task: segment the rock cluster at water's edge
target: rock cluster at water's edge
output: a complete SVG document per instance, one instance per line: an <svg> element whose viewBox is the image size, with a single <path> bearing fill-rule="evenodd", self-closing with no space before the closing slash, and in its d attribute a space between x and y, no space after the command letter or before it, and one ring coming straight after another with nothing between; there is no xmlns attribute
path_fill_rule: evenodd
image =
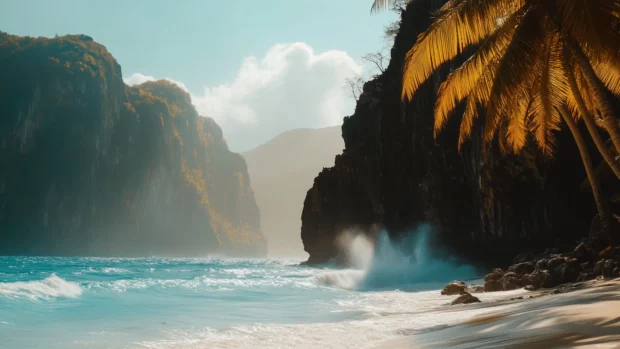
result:
<svg viewBox="0 0 620 349"><path fill-rule="evenodd" d="M522 288L529 290L555 287L565 283L587 281L592 280L598 277L609 278L620 277L620 246L615 247L609 246L602 250L598 251L581 242L573 251L565 253L552 253L551 249L536 257L528 257L532 260L515 264L509 267L507 271L497 268L485 276L484 292L506 291Z"/></svg>

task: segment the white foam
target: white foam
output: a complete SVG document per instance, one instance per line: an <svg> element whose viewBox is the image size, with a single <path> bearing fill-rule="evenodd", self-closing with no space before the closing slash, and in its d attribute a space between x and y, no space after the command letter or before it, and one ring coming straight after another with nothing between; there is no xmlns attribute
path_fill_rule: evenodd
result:
<svg viewBox="0 0 620 349"><path fill-rule="evenodd" d="M12 298L26 298L34 300L40 299L57 298L63 297L66 298L77 298L82 294L83 290L78 284L64 280L53 273L52 275L42 280L36 280L24 282L0 283L0 295Z"/></svg>
<svg viewBox="0 0 620 349"><path fill-rule="evenodd" d="M353 289L364 279L366 272L362 270L340 270L336 271L331 271L317 276L317 281L321 284L328 286L333 286L344 289Z"/></svg>
<svg viewBox="0 0 620 349"><path fill-rule="evenodd" d="M455 280L466 280L478 276L476 271L473 267L455 262L447 258L439 258L436 253L431 253L431 247L427 240L431 229L427 226L421 226L418 230L398 244L392 243L386 233L380 233L375 245L362 235L354 236L347 232L338 238L338 244L341 252L354 267L361 270L347 270L331 271L317 277L318 282L328 286L334 286L345 289L370 290L382 289L387 290L392 289L427 289L430 283L440 284Z"/></svg>
<svg viewBox="0 0 620 349"><path fill-rule="evenodd" d="M489 307L449 308L453 311L438 309L432 311L420 312L418 306L423 303L429 301L429 307L451 302L452 297L440 296L438 291L434 291L432 295L428 293L381 292L376 294L377 307L381 312L366 313L356 319L334 323L316 323L299 325L259 324L236 327L224 330L216 330L209 328L189 331L181 330L166 331L164 334L167 339L135 343L138 348L158 349L205 349L209 348L262 349L294 348L305 349L357 349L381 347L383 342L422 332L453 326L473 317L493 312L501 308L508 308L516 305L507 305L499 307ZM408 298L410 302L402 304L397 309L396 304ZM390 314L385 314L383 306L391 310ZM360 301L360 305L371 300L367 298ZM410 300L417 297L417 301Z"/></svg>

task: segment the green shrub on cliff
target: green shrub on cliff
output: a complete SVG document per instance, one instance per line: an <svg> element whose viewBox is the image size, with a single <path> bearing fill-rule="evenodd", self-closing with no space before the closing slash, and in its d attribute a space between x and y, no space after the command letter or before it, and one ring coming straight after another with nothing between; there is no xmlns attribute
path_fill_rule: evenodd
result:
<svg viewBox="0 0 620 349"><path fill-rule="evenodd" d="M92 76L98 76L102 79L106 79L107 74L121 75L120 68L113 57L104 46L94 42L91 37L84 35L69 35L52 38L37 37L37 38L16 36L0 32L0 61L4 64L11 64L11 59L18 59L18 64L30 65L35 64L39 65L44 64L51 68L62 67L69 73L73 74L86 72Z"/></svg>

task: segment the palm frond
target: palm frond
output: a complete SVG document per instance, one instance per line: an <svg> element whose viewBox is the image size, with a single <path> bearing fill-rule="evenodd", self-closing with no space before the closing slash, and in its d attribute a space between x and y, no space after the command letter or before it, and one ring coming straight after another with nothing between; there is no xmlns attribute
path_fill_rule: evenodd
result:
<svg viewBox="0 0 620 349"><path fill-rule="evenodd" d="M562 46L558 33L548 37L547 46L543 60L542 71L535 87L536 94L535 94L529 109L529 116L532 121L533 131L536 142L541 151L546 155L551 157L555 148L555 138L553 132L560 129L561 119L557 112L557 108L561 107L568 97L569 91L568 82L563 67L563 59Z"/></svg>
<svg viewBox="0 0 620 349"><path fill-rule="evenodd" d="M568 49L565 46L564 59L564 68L563 68L570 86L570 80L574 80L576 85L576 91L571 90L567 97L566 104L569 110L576 120L578 120L582 117L578 99L581 99L585 105L587 110L593 115L596 115L596 101L588 84L583 74L583 71L573 58Z"/></svg>
<svg viewBox="0 0 620 349"><path fill-rule="evenodd" d="M466 141L470 139L474 121L478 114L478 106L474 98L469 97L466 104L465 109L463 116L461 120L459 136L458 143L458 150L461 151L463 145Z"/></svg>
<svg viewBox="0 0 620 349"><path fill-rule="evenodd" d="M479 115L479 107L487 105L493 85L494 78L499 61L498 59L489 64L468 97L461 123L458 144L459 151L466 140L467 141L471 136L474 121Z"/></svg>
<svg viewBox="0 0 620 349"><path fill-rule="evenodd" d="M527 126L528 112L532 103L531 90L523 94L523 96L517 101L517 107L512 115L508 115L508 122L506 128L506 141L513 153L517 153L521 151L526 144L528 130Z"/></svg>
<svg viewBox="0 0 620 349"><path fill-rule="evenodd" d="M569 34L591 60L620 62L620 33L615 26L619 20L620 6L620 1L616 0L563 0L555 2L560 21L559 25L564 33Z"/></svg>
<svg viewBox="0 0 620 349"><path fill-rule="evenodd" d="M616 95L620 95L620 60L614 61L606 60L608 61L594 61L592 65L595 72L597 76L610 91Z"/></svg>
<svg viewBox="0 0 620 349"><path fill-rule="evenodd" d="M471 57L457 69L449 75L439 88L435 109L435 136L440 132L452 111L456 108L457 104L467 97L477 85L480 78L492 61L498 61L504 54L510 42L524 11L521 9L509 17L502 26L498 27L484 42L472 57Z"/></svg>
<svg viewBox="0 0 620 349"><path fill-rule="evenodd" d="M387 8L395 2L395 0L375 0L371 8L371 13L372 13L387 9Z"/></svg>
<svg viewBox="0 0 620 349"><path fill-rule="evenodd" d="M468 46L477 44L491 34L498 26L502 19L509 16L523 6L525 0L479 0L475 1L461 1L457 4L453 4L440 10L440 17L436 19L426 31L419 35L416 43L407 54L404 68L402 97L410 100L415 92L423 82L427 80L430 75L444 63L452 59L462 52Z"/></svg>
<svg viewBox="0 0 620 349"><path fill-rule="evenodd" d="M544 22L544 14L538 7L528 8L517 28L510 44L506 50L497 69L486 113L486 122L484 134L484 140L487 142L493 139L494 133L502 116L508 117L519 113L521 108L519 100L529 93L539 72L537 68L540 64L541 55L544 51L547 32Z"/></svg>

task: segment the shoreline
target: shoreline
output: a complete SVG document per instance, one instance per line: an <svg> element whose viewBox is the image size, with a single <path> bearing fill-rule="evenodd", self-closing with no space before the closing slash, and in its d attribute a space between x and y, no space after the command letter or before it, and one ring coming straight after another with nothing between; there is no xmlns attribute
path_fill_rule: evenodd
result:
<svg viewBox="0 0 620 349"><path fill-rule="evenodd" d="M449 306L441 311L448 312L467 311L486 308L496 308L507 305L516 305L473 317L457 325L439 329L384 342L378 347L384 349L420 349L453 348L457 349L492 348L620 348L620 278L611 280L564 284L554 289L547 289L528 292L522 297L513 297L491 303Z"/></svg>

